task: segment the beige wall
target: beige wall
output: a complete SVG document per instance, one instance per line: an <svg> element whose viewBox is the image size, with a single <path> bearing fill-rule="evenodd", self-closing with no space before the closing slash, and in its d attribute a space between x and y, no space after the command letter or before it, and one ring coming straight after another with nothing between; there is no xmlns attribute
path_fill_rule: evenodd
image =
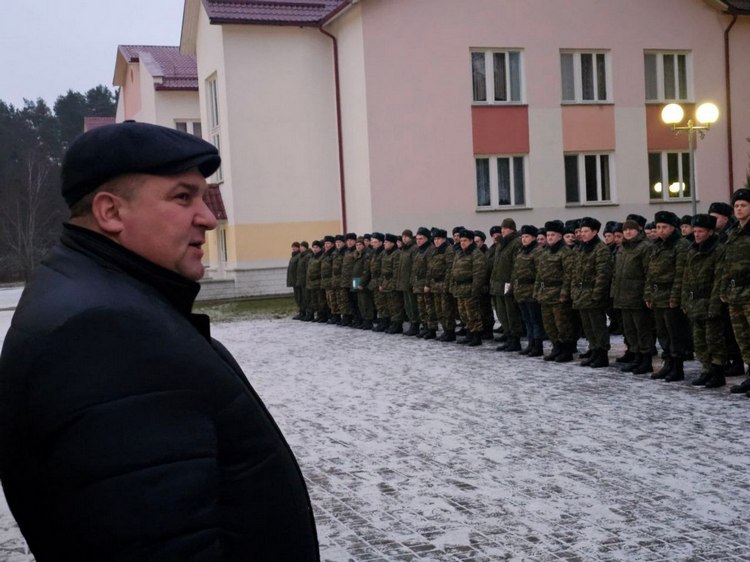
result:
<svg viewBox="0 0 750 562"><path fill-rule="evenodd" d="M156 100L155 105L156 123L166 127L175 128L175 121L197 120L201 120L199 100L199 95L197 91L167 91L155 91L155 96Z"/></svg>

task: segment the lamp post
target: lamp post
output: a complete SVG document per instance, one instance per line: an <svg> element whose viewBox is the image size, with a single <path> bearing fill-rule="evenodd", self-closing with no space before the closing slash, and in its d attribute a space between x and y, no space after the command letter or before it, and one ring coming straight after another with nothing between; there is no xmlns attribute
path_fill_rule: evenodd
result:
<svg viewBox="0 0 750 562"><path fill-rule="evenodd" d="M691 198L693 216L697 214L697 204L696 200L697 184L695 172L695 154L696 132L699 134L701 139L703 139L706 131L710 129L711 124L715 123L718 119L719 115L719 109L712 103L703 103L696 109L695 118L699 124L695 124L693 119L688 119L686 126L678 126L684 116L684 110L679 104L671 103L664 107L661 113L662 122L672 126L674 132L686 131L688 135L688 142L690 158Z"/></svg>

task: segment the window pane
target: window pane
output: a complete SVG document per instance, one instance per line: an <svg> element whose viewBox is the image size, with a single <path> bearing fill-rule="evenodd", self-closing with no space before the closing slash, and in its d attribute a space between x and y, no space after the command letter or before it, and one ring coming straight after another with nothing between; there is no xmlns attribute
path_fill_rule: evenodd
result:
<svg viewBox="0 0 750 562"><path fill-rule="evenodd" d="M582 100L594 100L594 79L593 58L592 54L584 53L580 55L581 67L582 93Z"/></svg>
<svg viewBox="0 0 750 562"><path fill-rule="evenodd" d="M510 77L511 99L513 101L521 101L521 81L520 58L520 52L509 52Z"/></svg>
<svg viewBox="0 0 750 562"><path fill-rule="evenodd" d="M687 197L691 197L692 185L692 181L690 165L690 153L686 152L681 154L682 160L682 177L684 185L683 196Z"/></svg>
<svg viewBox="0 0 750 562"><path fill-rule="evenodd" d="M498 158L497 161L498 183L498 205L511 205L510 179L510 165L509 158Z"/></svg>
<svg viewBox="0 0 750 562"><path fill-rule="evenodd" d="M679 171L679 161L677 153L667 153L668 183L668 196L671 198L679 197L681 191Z"/></svg>
<svg viewBox="0 0 750 562"><path fill-rule="evenodd" d="M198 137L202 137L202 130L201 123L199 122L194 122L193 125L193 134Z"/></svg>
<svg viewBox="0 0 750 562"><path fill-rule="evenodd" d="M490 206L490 190L489 167L489 159L483 158L476 160L477 195L477 206Z"/></svg>
<svg viewBox="0 0 750 562"><path fill-rule="evenodd" d="M176 122L175 125L176 129L179 131L183 132L187 132L187 123L185 122Z"/></svg>
<svg viewBox="0 0 750 562"><path fill-rule="evenodd" d="M606 79L606 75L605 54L600 53L596 55L597 71L597 88L598 100L603 101L607 99Z"/></svg>
<svg viewBox="0 0 750 562"><path fill-rule="evenodd" d="M663 54L664 82L665 99L671 100L676 99L675 86L675 72L674 55Z"/></svg>
<svg viewBox="0 0 750 562"><path fill-rule="evenodd" d="M494 97L495 101L508 101L506 85L506 74L505 53L493 53L494 67L494 90L495 88Z"/></svg>
<svg viewBox="0 0 750 562"><path fill-rule="evenodd" d="M472 66L473 88L473 101L486 101L486 89L485 66L485 53L472 53Z"/></svg>
<svg viewBox="0 0 750 562"><path fill-rule="evenodd" d="M571 203L576 203L580 202L579 192L578 171L578 159L576 155L569 155L564 157L565 169L566 202Z"/></svg>
<svg viewBox="0 0 750 562"><path fill-rule="evenodd" d="M680 100L688 100L687 87L686 55L677 55L678 69L678 74L679 96Z"/></svg>
<svg viewBox="0 0 750 562"><path fill-rule="evenodd" d="M586 155L584 158L586 190L586 201L598 201L598 189L597 166L597 156L593 155Z"/></svg>
<svg viewBox="0 0 750 562"><path fill-rule="evenodd" d="M661 153L649 153L648 156L649 178L649 191L651 199L661 199L663 196L663 182L661 166Z"/></svg>
<svg viewBox="0 0 750 562"><path fill-rule="evenodd" d="M523 157L513 157L514 171L514 194L515 198L514 203L516 205L525 205L525 189L524 166L524 161Z"/></svg>
<svg viewBox="0 0 750 562"><path fill-rule="evenodd" d="M611 200L610 185L609 155L602 155L599 157L600 161L600 174L601 196L601 201L607 201Z"/></svg>
<svg viewBox="0 0 750 562"><path fill-rule="evenodd" d="M569 53L561 54L561 66L562 88L562 99L565 101L575 101L574 72L574 67L573 54Z"/></svg>
<svg viewBox="0 0 750 562"><path fill-rule="evenodd" d="M646 100L658 100L657 81L656 55L654 54L644 54L645 78L645 92Z"/></svg>

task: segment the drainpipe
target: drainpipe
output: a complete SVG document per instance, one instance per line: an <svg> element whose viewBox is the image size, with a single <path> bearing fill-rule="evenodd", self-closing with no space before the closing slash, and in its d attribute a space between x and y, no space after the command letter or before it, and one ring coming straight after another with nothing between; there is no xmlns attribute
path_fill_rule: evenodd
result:
<svg viewBox="0 0 750 562"><path fill-rule="evenodd" d="M343 139L342 127L341 108L340 79L339 72L338 44L336 37L324 29L321 25L318 29L323 34L330 38L333 43L334 69L336 106L339 169L340 183L341 210L342 230L345 234L347 231L346 196L344 166Z"/></svg>
<svg viewBox="0 0 750 562"><path fill-rule="evenodd" d="M733 169L733 153L732 130L731 84L730 71L730 58L729 33L736 22L738 17L735 13L731 22L724 32L725 77L727 134L728 144L729 196L730 200L733 193L734 182Z"/></svg>

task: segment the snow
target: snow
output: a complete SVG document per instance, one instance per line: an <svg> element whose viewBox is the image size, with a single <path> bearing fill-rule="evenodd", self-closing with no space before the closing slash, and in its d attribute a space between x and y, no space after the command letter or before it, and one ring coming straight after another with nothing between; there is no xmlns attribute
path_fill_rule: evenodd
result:
<svg viewBox="0 0 750 562"><path fill-rule="evenodd" d="M477 348L283 319L265 319L213 325L213 334L231 350L277 420L295 452L307 480L315 510L323 561L411 560L629 560L750 560L750 525L746 513L750 500L748 479L750 404L745 396L693 387L688 383L667 383L608 369L591 369L494 351L494 344ZM5 505L0 507L0 560L27 561L22 541ZM687 363L689 378L697 375L698 363Z"/></svg>

